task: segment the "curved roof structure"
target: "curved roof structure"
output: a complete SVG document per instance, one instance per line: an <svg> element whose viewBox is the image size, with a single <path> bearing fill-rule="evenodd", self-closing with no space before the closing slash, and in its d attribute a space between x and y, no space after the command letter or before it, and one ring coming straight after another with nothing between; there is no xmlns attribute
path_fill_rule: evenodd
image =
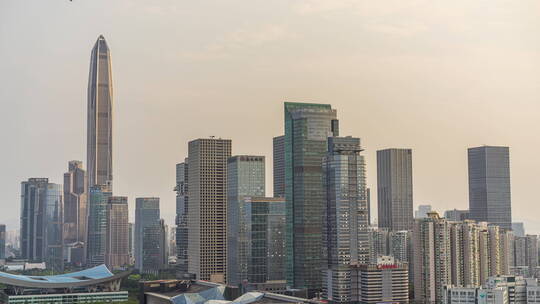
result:
<svg viewBox="0 0 540 304"><path fill-rule="evenodd" d="M100 265L95 267L72 273L48 276L38 276L16 275L3 272L0 272L0 283L13 286L32 288L63 288L88 286L115 280L122 278L130 274L132 270L125 271L116 275L110 272L108 268L104 265Z"/></svg>

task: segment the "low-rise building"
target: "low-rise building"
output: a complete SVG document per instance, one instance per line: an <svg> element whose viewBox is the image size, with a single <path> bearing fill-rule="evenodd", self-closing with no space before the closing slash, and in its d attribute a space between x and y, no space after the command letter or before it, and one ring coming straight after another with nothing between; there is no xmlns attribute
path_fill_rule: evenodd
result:
<svg viewBox="0 0 540 304"><path fill-rule="evenodd" d="M353 302L362 304L389 303L409 303L409 295L408 264L395 261L394 257L386 256L380 256L376 264L361 265L353 268L351 280L352 282L351 290Z"/></svg>
<svg viewBox="0 0 540 304"><path fill-rule="evenodd" d="M21 303L27 303L44 304L49 303L64 304L119 302L123 302L128 300L128 292L120 290L121 280L132 272L130 270L115 274L111 273L105 265L101 265L92 268L72 273L49 276L34 276L18 275L2 272L0 272L0 284L6 286L0 292L0 303L8 304Z"/></svg>

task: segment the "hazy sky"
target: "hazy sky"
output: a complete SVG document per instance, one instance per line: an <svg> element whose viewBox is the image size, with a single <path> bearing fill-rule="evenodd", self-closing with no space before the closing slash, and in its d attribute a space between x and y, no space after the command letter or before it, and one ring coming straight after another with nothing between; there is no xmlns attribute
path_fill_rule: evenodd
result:
<svg viewBox="0 0 540 304"><path fill-rule="evenodd" d="M337 109L341 134L361 137L368 163L368 184L376 189L376 150L391 147L413 148L414 204L431 204L438 210L468 207L466 148L485 144L510 146L513 219L525 221L529 232L540 232L539 204L540 166L540 2L535 0L230 0L0 0L0 211L0 222L8 223L8 230L19 228L20 182L30 177L49 177L52 182L61 183L69 159L86 160L86 93L90 51L99 34L104 35L112 51L114 87L114 175L115 195L129 196L131 219L134 213L134 198L140 196L160 196L162 216L172 225L175 213L175 164L186 157L188 140L212 135L233 140L233 154L267 155L267 194L271 194L272 137L283 133L283 101L303 101L329 103ZM371 210L377 210L374 198Z"/></svg>

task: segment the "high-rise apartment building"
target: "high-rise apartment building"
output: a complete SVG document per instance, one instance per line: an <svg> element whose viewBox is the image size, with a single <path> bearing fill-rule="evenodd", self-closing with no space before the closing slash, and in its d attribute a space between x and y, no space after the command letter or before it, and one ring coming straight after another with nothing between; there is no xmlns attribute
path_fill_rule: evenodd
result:
<svg viewBox="0 0 540 304"><path fill-rule="evenodd" d="M369 264L369 250L368 213L366 191L366 177L364 157L359 153L362 151L359 138L347 137L329 137L328 142L328 151L323 160L323 167L326 202L323 248L327 250L325 254L327 259L323 280L323 287L328 300L338 303L347 303L352 301L351 284L352 265Z"/></svg>
<svg viewBox="0 0 540 304"><path fill-rule="evenodd" d="M432 211L432 206L430 205L419 205L417 211L415 211L415 218L426 218L428 213Z"/></svg>
<svg viewBox="0 0 540 304"><path fill-rule="evenodd" d="M377 151L377 176L378 198L378 223L379 227L389 228L392 231L411 230L413 225L413 191L412 168L412 149L386 149Z"/></svg>
<svg viewBox="0 0 540 304"><path fill-rule="evenodd" d="M5 259L6 257L6 226L2 224L0 224L0 260Z"/></svg>
<svg viewBox="0 0 540 304"><path fill-rule="evenodd" d="M113 194L109 191L109 187L105 185L96 185L89 188L88 199L88 226L87 249L87 266L91 267L106 263L105 260L107 234L107 207L109 198Z"/></svg>
<svg viewBox="0 0 540 304"><path fill-rule="evenodd" d="M539 249L538 246L538 235L527 235L523 237L514 237L514 262L512 266L524 266L528 267L530 272L534 271L538 266Z"/></svg>
<svg viewBox="0 0 540 304"><path fill-rule="evenodd" d="M474 220L498 225L504 229L511 229L512 220L511 209L509 151L508 147L483 146L468 149L469 183L469 200L470 218Z"/></svg>
<svg viewBox="0 0 540 304"><path fill-rule="evenodd" d="M285 135L273 137L273 189L274 197L285 197Z"/></svg>
<svg viewBox="0 0 540 304"><path fill-rule="evenodd" d="M264 197L265 193L265 160L264 156L254 156L242 155L240 156L234 156L228 159L227 178L227 221L228 225L227 230L227 283L237 285L247 279L247 269L243 266L248 264L246 259L251 255L244 248L251 237L247 238L245 234L251 229L250 224L252 220L245 217L249 215L246 209L252 206L244 202L246 197ZM237 256L241 252L243 256Z"/></svg>
<svg viewBox="0 0 540 304"><path fill-rule="evenodd" d="M328 137L339 136L339 127L336 110L332 109L331 105L325 104L294 103L286 102L284 106L285 114L285 188L287 223L286 241L287 247L287 285L293 288L305 288L309 290L311 295L322 287L322 279L321 275L324 262L322 243L323 229L323 217L326 206L326 201L323 183L322 160L326 154Z"/></svg>
<svg viewBox="0 0 540 304"><path fill-rule="evenodd" d="M147 197L143 198L136 198L135 223L135 241L135 268L141 271L144 271L143 256L144 258L143 250L144 236L144 232L145 228L151 226L153 227L159 225L160 215L160 202L159 198L155 197Z"/></svg>
<svg viewBox="0 0 540 304"><path fill-rule="evenodd" d="M128 266L129 264L129 237L128 206L127 197L117 196L112 196L108 198L107 211L106 249L105 258L105 263L109 269L115 269Z"/></svg>
<svg viewBox="0 0 540 304"><path fill-rule="evenodd" d="M443 296L443 287L447 285L451 285L451 248L450 223L444 219L440 218L437 213L429 213L428 218L415 220L413 230L413 248L414 252L413 257L414 292L415 300L424 303L441 303Z"/></svg>
<svg viewBox="0 0 540 304"><path fill-rule="evenodd" d="M177 264L177 268L180 274L184 275L188 274L188 254L189 238L187 217L188 207L188 162L186 158L185 161L176 165L176 185L174 190L176 191L176 244Z"/></svg>
<svg viewBox="0 0 540 304"><path fill-rule="evenodd" d="M68 172L64 173L64 183L63 187L64 201L64 242L66 245L76 243L85 243L87 235L87 186L86 173L83 169L81 161L70 161L68 165Z"/></svg>
<svg viewBox="0 0 540 304"><path fill-rule="evenodd" d="M63 243L63 211L62 186L57 184L49 183L48 178L32 178L21 183L21 253L23 258L33 261L40 262L46 262L47 267L55 271L62 271L64 266Z"/></svg>
<svg viewBox="0 0 540 304"><path fill-rule="evenodd" d="M501 230L498 225L489 225L485 222L477 223L471 220L467 220L460 222L449 221L443 218L439 218L436 213L429 213L427 219L417 219L415 222L413 236L414 244L413 248L415 299L422 302L430 302L440 303L444 294L443 289L445 285L460 287L471 287L480 286L486 282L489 277L508 274L508 257L509 247L508 231Z"/></svg>
<svg viewBox="0 0 540 304"><path fill-rule="evenodd" d="M105 185L109 186L109 190L112 191L113 167L112 158L113 96L111 56L110 51L104 37L100 34L92 50L91 55L88 88L87 133L87 155L88 177L88 188L97 185Z"/></svg>
<svg viewBox="0 0 540 304"><path fill-rule="evenodd" d="M396 261L402 262L409 263L412 248L411 239L411 231L392 231L389 234L388 242L389 240L389 255L395 258Z"/></svg>
<svg viewBox="0 0 540 304"><path fill-rule="evenodd" d="M386 228L370 227L369 233L370 255L370 263L377 263L377 257L382 256L386 256L390 255L389 242L390 231Z"/></svg>
<svg viewBox="0 0 540 304"><path fill-rule="evenodd" d="M279 282L285 283L285 198L272 198L244 196L240 202L239 211L227 218L238 228L228 231L229 239L227 255L227 283L231 285L247 284L261 286L260 283Z"/></svg>
<svg viewBox="0 0 540 304"><path fill-rule="evenodd" d="M226 277L227 223L227 161L231 155L231 140L210 138L208 139L197 139L188 143L188 172L189 206L187 213L189 246L188 247L188 272L195 275L196 279L224 282Z"/></svg>

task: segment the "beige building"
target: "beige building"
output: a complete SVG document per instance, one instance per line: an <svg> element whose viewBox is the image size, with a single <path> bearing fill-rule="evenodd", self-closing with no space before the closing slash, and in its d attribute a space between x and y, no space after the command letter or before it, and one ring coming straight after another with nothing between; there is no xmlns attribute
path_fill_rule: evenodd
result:
<svg viewBox="0 0 540 304"><path fill-rule="evenodd" d="M448 285L459 287L475 287L482 286L490 277L508 274L508 261L509 234L496 226L485 223L476 223L472 220L458 221L449 221L440 217L435 213L430 213L427 219L416 220L413 233L414 251L414 276L415 296L416 300L423 301L440 302L444 293L443 288Z"/></svg>
<svg viewBox="0 0 540 304"><path fill-rule="evenodd" d="M211 139L197 139L189 142L188 151L189 166L188 171L189 205L187 214L189 243L188 248L188 272L195 275L196 279L223 281L226 276L227 226L227 161L231 154L231 140L209 138Z"/></svg>
<svg viewBox="0 0 540 304"><path fill-rule="evenodd" d="M107 226L106 237L105 260L106 265L110 269L120 268L129 264L129 235L128 208L127 197L113 196L108 198L107 211Z"/></svg>

